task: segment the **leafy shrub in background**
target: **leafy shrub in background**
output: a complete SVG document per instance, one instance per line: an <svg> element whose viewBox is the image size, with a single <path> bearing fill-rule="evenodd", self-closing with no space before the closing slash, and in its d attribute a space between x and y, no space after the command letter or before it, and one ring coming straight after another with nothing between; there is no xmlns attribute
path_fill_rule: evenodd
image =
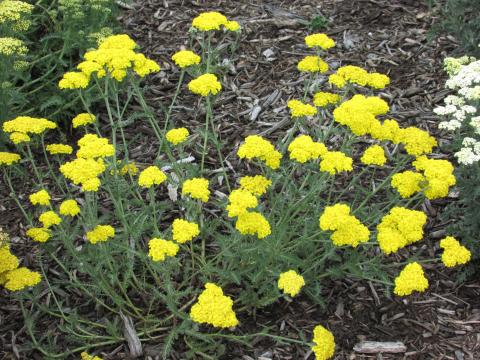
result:
<svg viewBox="0 0 480 360"><path fill-rule="evenodd" d="M318 360L326 360L334 355L335 343L333 333L319 324L311 336L300 332L298 339L284 338L263 329L258 333L242 333L242 319L275 302L289 300L302 293L312 302L322 303L326 281L348 276L384 284L387 295L407 296L428 290L428 277L421 264L441 261L447 268L469 262L471 252L452 236L441 240L437 256L429 258L425 246L416 246L425 236L426 214L419 210L425 198L432 200L446 197L455 180L452 163L431 156L437 141L425 131L415 127L403 127L396 120L388 118L389 105L373 93L389 85L389 77L348 64L332 73L322 57L336 42L325 34L311 34L304 41L312 53L299 61L297 68L306 79L302 94L286 103L293 123L283 140L274 143L259 135L248 135L237 148L223 142L213 105L227 80L225 69L219 64L240 37L240 25L215 11L197 15L190 30L192 49L179 51L171 57L180 70L178 85L169 105L164 107L164 117L157 119L143 97L140 79L159 70L159 65L139 52L136 43L126 35L109 35L82 56L58 82L59 88L80 100L84 111L72 118L72 126L80 136L77 144L51 143L47 131L59 128L55 122L41 117L19 116L5 122L2 127L19 153L0 152L0 163L5 181L27 222L26 236L39 244L41 255L58 266L59 271L51 272L40 258L36 263L38 271L18 272L13 247L4 246L0 264L9 262L0 272L0 282L8 290L17 291L32 349L49 358L67 356L124 342L123 326L129 328L137 342L162 341L164 358L168 358L173 345L183 340L186 359L201 356L221 357L226 351L222 338L251 348L251 341L260 336L310 346ZM185 80L205 112L205 124L194 130L176 127L172 111ZM137 141L124 131L131 119L150 125L156 150L152 156L133 159L130 153ZM34 189L28 200L34 207L32 212L16 194L15 184L26 168L34 173ZM49 316L59 319L53 332L41 326ZM310 85L325 83L328 89L316 89L310 102ZM129 105L138 101L142 110L129 115ZM14 274L21 286L12 287L7 280ZM23 291L39 281L43 281L29 292ZM217 40L217 32L224 31L223 40ZM142 354L137 344L131 354ZM328 82L317 81L320 76L328 76ZM93 358L86 353L82 353L84 360Z"/></svg>

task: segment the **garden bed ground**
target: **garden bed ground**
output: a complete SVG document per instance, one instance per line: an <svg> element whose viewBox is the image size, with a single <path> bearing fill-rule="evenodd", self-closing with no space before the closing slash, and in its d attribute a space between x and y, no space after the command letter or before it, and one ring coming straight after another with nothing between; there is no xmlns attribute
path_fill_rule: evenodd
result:
<svg viewBox="0 0 480 360"><path fill-rule="evenodd" d="M393 83L380 95L391 102L391 116L405 125L415 125L428 130L436 137L436 118L430 110L445 96L442 60L456 45L453 39L444 37L428 42L428 30L433 20L425 2L405 0L307 1L267 1L260 3L245 1L189 1L149 0L135 2L132 9L126 9L120 18L124 28L142 47L145 54L159 62L164 70L149 80L149 102L161 116L160 102L165 102L176 83L177 78L169 58L179 48L188 44L188 29L192 18L201 11L218 10L242 23L243 33L230 73L216 106L215 117L223 141L236 146L247 134L260 132L271 138L280 137L291 125L286 108L286 100L300 93L303 80L295 70L298 59L305 54L302 44L310 18L320 14L331 20L326 32L338 42L326 59L330 63L359 65L389 75ZM271 328L273 333L287 337L295 337L301 329L308 334L316 324L326 324L335 335L337 346L336 359L480 359L480 284L475 280L455 286L455 273L446 270L443 266L427 265L431 285L426 293L403 299L385 297L383 288L376 284L351 280L332 282L326 297L326 308L315 306L301 297L293 302L276 304L257 313L256 317L240 318L243 331L255 331L264 326ZM39 355L21 353L22 345L29 341L18 306L3 292L0 301L0 359L42 359ZM259 338L252 351L230 344L228 359L313 359L310 350L301 346L281 345ZM363 355L353 352L353 346L361 340L382 341L403 341L407 347L407 353L396 355ZM192 105L175 108L173 119L177 125L185 125L192 129L204 122L201 112L197 110L194 98L184 90L178 103ZM6 228L12 236L24 233L19 223L20 215L2 187L0 195L0 226ZM425 209L434 220L429 225L430 240L443 236L445 225L439 218L444 201L425 204ZM15 236L16 249L24 245L27 267L35 255L31 243ZM110 349L112 359L123 358L128 351L124 346ZM145 344L145 352L154 358L159 344ZM235 163L234 146L229 146L231 152L224 154L228 162ZM149 144L149 129L140 127L135 130L145 133L142 143ZM171 359L182 359L181 345ZM149 157L148 146L137 156Z"/></svg>

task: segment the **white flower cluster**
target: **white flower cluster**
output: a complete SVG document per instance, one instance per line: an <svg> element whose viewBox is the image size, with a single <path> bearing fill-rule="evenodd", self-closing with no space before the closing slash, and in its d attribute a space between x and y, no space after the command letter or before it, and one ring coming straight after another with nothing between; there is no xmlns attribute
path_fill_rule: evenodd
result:
<svg viewBox="0 0 480 360"><path fill-rule="evenodd" d="M476 116L480 99L480 61L472 57L465 56L460 58L446 58L444 62L444 67L450 77L446 82L446 87L456 91L456 94L447 96L444 100L445 105L436 107L433 111L438 115L447 118L439 123L439 128L449 131L453 131L461 129L460 133L475 136L480 135L480 116ZM462 142L462 148L455 154L460 164L469 165L480 161L480 141L472 137L465 137Z"/></svg>

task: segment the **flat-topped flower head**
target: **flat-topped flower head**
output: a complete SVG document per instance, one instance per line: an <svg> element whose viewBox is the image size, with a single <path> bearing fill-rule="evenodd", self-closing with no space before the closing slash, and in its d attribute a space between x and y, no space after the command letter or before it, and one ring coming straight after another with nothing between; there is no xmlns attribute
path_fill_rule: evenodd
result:
<svg viewBox="0 0 480 360"><path fill-rule="evenodd" d="M13 164L18 162L21 158L20 155L14 153L6 152L0 152L0 165L4 165L9 166Z"/></svg>
<svg viewBox="0 0 480 360"><path fill-rule="evenodd" d="M188 89L193 93L197 95L203 96L216 95L222 88L222 86L215 75L210 73L206 73L192 80L188 84Z"/></svg>
<svg viewBox="0 0 480 360"><path fill-rule="evenodd" d="M10 134L10 139L14 144L18 145L18 144L30 142L31 139L30 136L24 133L16 132Z"/></svg>
<svg viewBox="0 0 480 360"><path fill-rule="evenodd" d="M437 142L434 137L430 136L428 132L418 128L414 127L408 127L404 129L400 129L400 142L404 144L405 149L407 153L413 156L417 157L422 155L432 153L433 148L437 146Z"/></svg>
<svg viewBox="0 0 480 360"><path fill-rule="evenodd" d="M83 352L79 355L81 355L81 360L101 360L103 359L97 356L90 355L86 352Z"/></svg>
<svg viewBox="0 0 480 360"><path fill-rule="evenodd" d="M43 189L39 191L29 195L29 199L32 204L32 205L36 205L49 206L51 198L49 194L46 190Z"/></svg>
<svg viewBox="0 0 480 360"><path fill-rule="evenodd" d="M381 250L387 255L396 252L401 248L418 241L423 238L423 227L427 220L427 216L423 212L400 207L393 207L387 215L385 215L377 226L377 239Z"/></svg>
<svg viewBox="0 0 480 360"><path fill-rule="evenodd" d="M80 113L82 114L78 114L72 121L73 128L78 128L78 127L87 125L92 124L96 121L96 117L94 115L87 113Z"/></svg>
<svg viewBox="0 0 480 360"><path fill-rule="evenodd" d="M235 217L241 214L248 212L248 208L249 209L255 208L258 204L258 200L250 191L243 189L234 189L230 194L228 198L229 199L229 203L226 208L229 217Z"/></svg>
<svg viewBox="0 0 480 360"><path fill-rule="evenodd" d="M322 155L322 160L320 163L320 170L330 173L332 175L342 172L346 172L354 170L353 169L352 165L354 160L343 153L338 151L328 151Z"/></svg>
<svg viewBox="0 0 480 360"><path fill-rule="evenodd" d="M177 52L172 56L172 59L177 66L181 68L185 68L193 65L197 65L201 62L201 57L193 52L194 51L186 50L182 50Z"/></svg>
<svg viewBox="0 0 480 360"><path fill-rule="evenodd" d="M289 144L288 149L290 155L290 159L297 161L301 163L304 163L310 160L314 160L327 153L328 151L324 144L313 141L311 137L307 135L299 135Z"/></svg>
<svg viewBox="0 0 480 360"><path fill-rule="evenodd" d="M4 245L0 246L0 274L9 271L16 269L18 267L19 261L17 257L11 253L8 246Z"/></svg>
<svg viewBox="0 0 480 360"><path fill-rule="evenodd" d="M69 199L64 201L60 204L59 213L64 216L69 216L73 217L79 214L80 212L80 208L77 202L78 201L76 201L72 199Z"/></svg>
<svg viewBox="0 0 480 360"><path fill-rule="evenodd" d="M426 180L424 176L420 173L409 170L403 172L397 173L392 176L391 183L392 187L396 189L402 198L409 198L414 194L421 191L424 186Z"/></svg>
<svg viewBox="0 0 480 360"><path fill-rule="evenodd" d="M62 220L61 219L54 211L46 211L39 216L39 220L43 225L44 228L50 228L51 226L60 224Z"/></svg>
<svg viewBox="0 0 480 360"><path fill-rule="evenodd" d="M47 241L51 236L51 232L49 229L45 228L31 228L26 231L26 235L36 242L40 242L43 243Z"/></svg>
<svg viewBox="0 0 480 360"><path fill-rule="evenodd" d="M209 185L209 181L204 178L193 178L185 181L182 186L182 194L187 195L194 199L197 199L203 202L207 202L209 198L210 194L210 190L208 189Z"/></svg>
<svg viewBox="0 0 480 360"><path fill-rule="evenodd" d="M309 104L307 104L295 99L288 101L287 105L290 110L290 115L291 113L292 118L295 118L307 116L312 116L316 114L317 113L317 109L313 106Z"/></svg>
<svg viewBox="0 0 480 360"><path fill-rule="evenodd" d="M312 34L305 37L305 44L310 48L319 48L325 50L327 50L335 46L335 41L323 33L315 33L317 34Z"/></svg>
<svg viewBox="0 0 480 360"><path fill-rule="evenodd" d="M154 238L149 241L149 257L154 261L164 261L168 257L172 257L177 254L179 250L179 246L175 242L157 238Z"/></svg>
<svg viewBox="0 0 480 360"><path fill-rule="evenodd" d="M291 297L295 297L299 293L301 289L305 284L304 278L295 271L290 269L289 271L281 273L279 277L277 286L281 290L286 294L290 295Z"/></svg>
<svg viewBox="0 0 480 360"><path fill-rule="evenodd" d="M240 24L236 21L232 20L233 21L227 21L227 22L224 26L227 31L235 32L239 32L241 29L241 28Z"/></svg>
<svg viewBox="0 0 480 360"><path fill-rule="evenodd" d="M198 30L203 31L220 30L221 26L225 26L228 22L227 18L222 14L218 12L212 12L203 12L193 19L192 23L192 27Z"/></svg>
<svg viewBox="0 0 480 360"><path fill-rule="evenodd" d="M470 261L471 257L471 252L457 240L453 236L448 236L440 241L440 247L444 249L441 259L446 267L452 267L465 264Z"/></svg>
<svg viewBox="0 0 480 360"><path fill-rule="evenodd" d="M152 73L156 73L160 71L160 67L158 63L151 59L145 57L145 55L140 53L138 53L134 55L133 60L133 70L136 74L142 78Z"/></svg>
<svg viewBox="0 0 480 360"><path fill-rule="evenodd" d="M454 169L453 165L448 160L438 159L429 159L425 156L419 156L413 163L413 165L417 171L422 172L426 182L425 194L428 199L436 199L446 197L448 194L450 187L456 184L456 179L453 173Z"/></svg>
<svg viewBox="0 0 480 360"><path fill-rule="evenodd" d="M127 34L117 34L115 35L111 35L100 40L100 44L99 44L98 48L102 50L109 49L126 49L131 50L136 49L137 45L134 40L130 38Z"/></svg>
<svg viewBox="0 0 480 360"><path fill-rule="evenodd" d="M4 279L5 283L3 285L7 290L12 291L19 291L29 287L35 286L41 281L41 277L39 273L28 269L26 267L22 267L7 272Z"/></svg>
<svg viewBox="0 0 480 360"><path fill-rule="evenodd" d="M81 72L68 72L64 74L61 80L59 81L58 85L60 89L86 89L89 83L89 76Z"/></svg>
<svg viewBox="0 0 480 360"><path fill-rule="evenodd" d="M0 55L1 55L7 56L18 55L22 56L27 54L28 50L28 49L23 41L19 39L11 37L0 37Z"/></svg>
<svg viewBox="0 0 480 360"><path fill-rule="evenodd" d="M377 145L372 145L365 150L360 160L363 164L368 165L373 165L382 166L386 163L387 159L386 159L384 150L381 146Z"/></svg>
<svg viewBox="0 0 480 360"><path fill-rule="evenodd" d="M159 185L163 183L167 178L165 174L161 169L156 166L150 166L145 169L141 171L138 179L138 184L141 186L145 188L149 188L153 186L154 185Z"/></svg>
<svg viewBox="0 0 480 360"><path fill-rule="evenodd" d="M79 149L76 154L77 158L92 159L108 157L113 156L115 152L115 148L109 143L109 139L101 137L95 134L86 134L78 141Z"/></svg>
<svg viewBox="0 0 480 360"><path fill-rule="evenodd" d="M341 97L337 94L332 93L328 92L318 92L314 94L314 97L313 102L315 106L320 107L326 107L329 105L333 105L338 103L341 99Z"/></svg>
<svg viewBox="0 0 480 360"><path fill-rule="evenodd" d="M33 11L34 6L25 2L21 1L13 0L4 0L0 2L0 24L7 25L11 26L12 30L17 31L27 31L31 23L26 17Z"/></svg>
<svg viewBox="0 0 480 360"><path fill-rule="evenodd" d="M53 155L64 154L68 155L72 153L73 152L73 148L69 145L65 144L50 144L46 146L46 150L49 154Z"/></svg>
<svg viewBox="0 0 480 360"><path fill-rule="evenodd" d="M254 159L258 159L265 162L266 165L272 169L277 169L280 165L280 160L282 156L280 152L276 151L273 145L267 140L260 136L256 135L250 135L245 138L245 142L238 148L237 155L242 159L246 158L250 160Z"/></svg>
<svg viewBox="0 0 480 360"><path fill-rule="evenodd" d="M169 130L166 134L166 137L167 141L168 141L174 145L177 145L181 143L185 142L189 135L189 130L183 127L181 128L177 128Z"/></svg>
<svg viewBox="0 0 480 360"><path fill-rule="evenodd" d="M333 334L328 330L324 327L318 324L314 329L313 343L314 341L315 345L311 348L315 354L316 360L327 360L332 358L334 354L335 350L335 343Z"/></svg>
<svg viewBox="0 0 480 360"><path fill-rule="evenodd" d="M239 215L238 216L235 226L238 231L243 235L256 235L260 240L271 234L271 228L269 223L265 217L261 213L255 212L246 212Z"/></svg>
<svg viewBox="0 0 480 360"><path fill-rule="evenodd" d="M360 85L361 86L365 86L369 78L368 72L364 69L360 67L351 65L346 65L338 68L336 74L344 79L348 82Z"/></svg>
<svg viewBox="0 0 480 360"><path fill-rule="evenodd" d="M212 283L205 283L205 290L199 295L198 300L192 307L190 311L190 316L193 321L202 324L208 324L218 328L227 328L236 326L239 323L235 313L232 308L233 306L233 300L229 297L225 295L220 287Z"/></svg>
<svg viewBox="0 0 480 360"><path fill-rule="evenodd" d="M260 196L264 194L271 185L272 181L261 175L256 175L254 176L245 176L240 179L240 187L248 191L256 196Z"/></svg>
<svg viewBox="0 0 480 360"><path fill-rule="evenodd" d="M327 63L319 57L317 56L305 56L297 65L297 69L302 72L309 72L313 73L317 72L320 73L324 73L328 71L329 67Z"/></svg>
<svg viewBox="0 0 480 360"><path fill-rule="evenodd" d="M38 135L49 129L53 129L57 128L57 124L53 122L44 118L37 118L25 116L20 116L12 120L3 123L3 131L7 133L20 133L30 135L34 134Z"/></svg>
<svg viewBox="0 0 480 360"><path fill-rule="evenodd" d="M200 231L197 223L191 222L181 219L176 219L173 221L172 228L173 240L179 243L185 243L192 240L194 238L199 235Z"/></svg>
<svg viewBox="0 0 480 360"><path fill-rule="evenodd" d="M93 244L95 244L98 242L104 242L111 238L115 237L115 230L112 226L108 225L97 225L93 230L89 231L86 233L86 237L89 242Z"/></svg>
<svg viewBox="0 0 480 360"><path fill-rule="evenodd" d="M386 87L386 86L390 84L390 78L386 75L379 73L369 73L367 79L367 86L369 86L375 89L382 89Z"/></svg>
<svg viewBox="0 0 480 360"><path fill-rule="evenodd" d="M412 262L414 263L407 264L397 277L395 280L395 284L394 293L399 296L407 296L413 293L414 291L423 292L427 289L429 284L427 279L424 274L423 268L416 262Z"/></svg>

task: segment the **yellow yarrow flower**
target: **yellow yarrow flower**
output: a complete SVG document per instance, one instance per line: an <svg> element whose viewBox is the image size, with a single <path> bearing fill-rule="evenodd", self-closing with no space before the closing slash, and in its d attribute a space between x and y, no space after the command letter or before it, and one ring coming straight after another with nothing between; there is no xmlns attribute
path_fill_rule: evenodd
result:
<svg viewBox="0 0 480 360"><path fill-rule="evenodd" d="M417 171L422 171L426 181L425 195L429 199L436 199L446 197L448 194L450 187L456 184L456 179L453 173L454 169L453 165L447 160L433 159L429 159L425 156L419 156L413 163L413 165Z"/></svg>
<svg viewBox="0 0 480 360"><path fill-rule="evenodd" d="M26 231L26 235L35 241L44 243L45 242L51 237L51 233L49 229L45 228L31 228Z"/></svg>
<svg viewBox="0 0 480 360"><path fill-rule="evenodd" d="M200 200L203 202L207 202L209 198L210 194L210 190L208 189L209 185L209 181L204 178L193 178L185 181L182 186L182 195L189 195L191 198Z"/></svg>
<svg viewBox="0 0 480 360"><path fill-rule="evenodd" d="M115 34L117 35L112 35L104 38L100 40L98 48L103 50L108 49L126 49L131 50L136 49L137 45L134 40L133 40L126 34Z"/></svg>
<svg viewBox="0 0 480 360"><path fill-rule="evenodd" d="M320 170L325 171L333 175L344 171L348 172L353 170L352 163L353 165L353 159L349 157L343 153L338 151L328 151L322 155L322 159L320 163Z"/></svg>
<svg viewBox="0 0 480 360"><path fill-rule="evenodd" d="M3 131L7 133L39 134L41 134L48 129L54 129L58 126L53 122L49 120L42 118L36 118L25 116L20 116L12 120L3 123Z"/></svg>
<svg viewBox="0 0 480 360"><path fill-rule="evenodd" d="M8 246L4 245L0 246L0 274L9 271L16 269L18 267L19 261L17 257L11 253Z"/></svg>
<svg viewBox="0 0 480 360"><path fill-rule="evenodd" d="M228 22L227 18L222 14L218 12L203 12L193 19L192 23L192 27L198 30L203 31L219 30L222 25L225 26Z"/></svg>
<svg viewBox="0 0 480 360"><path fill-rule="evenodd" d="M99 187L101 184L101 182L99 178L91 178L82 183L82 191L87 192L89 191L94 192L98 191Z"/></svg>
<svg viewBox="0 0 480 360"><path fill-rule="evenodd" d="M304 72L310 72L314 73L315 72L324 73L328 71L329 67L327 63L319 57L317 56L306 56L298 63L297 68L299 71Z"/></svg>
<svg viewBox="0 0 480 360"><path fill-rule="evenodd" d="M465 264L470 261L471 257L471 252L464 246L459 243L453 236L448 236L440 241L440 247L444 249L441 259L446 267L453 267L457 265Z"/></svg>
<svg viewBox="0 0 480 360"><path fill-rule="evenodd" d="M386 159L384 150L381 146L377 145L372 145L366 149L360 160L363 164L368 165L375 165L382 166L386 163L387 159Z"/></svg>
<svg viewBox="0 0 480 360"><path fill-rule="evenodd" d="M64 201L60 204L59 213L64 216L69 216L73 217L79 214L80 212L80 208L77 202L78 201L76 201L72 199L69 199Z"/></svg>
<svg viewBox="0 0 480 360"><path fill-rule="evenodd" d="M26 134L18 132L15 132L10 134L10 139L13 143L17 145L18 144L28 142L31 140L30 136Z"/></svg>
<svg viewBox="0 0 480 360"><path fill-rule="evenodd" d="M287 104L287 105L290 110L290 111L292 118L295 118L307 116L312 116L316 114L317 113L317 109L313 106L294 99L295 100L289 100Z"/></svg>
<svg viewBox="0 0 480 360"><path fill-rule="evenodd" d="M120 168L119 173L123 176L128 174L132 175L136 175L138 172L139 171L135 163L136 162L131 162L124 165L124 166ZM121 163L120 161L117 162ZM113 174L113 171L112 172Z"/></svg>
<svg viewBox="0 0 480 360"><path fill-rule="evenodd" d="M243 235L256 235L260 240L271 234L271 230L270 225L265 217L261 214L257 212L248 212L239 214L235 225L236 229Z"/></svg>
<svg viewBox="0 0 480 360"><path fill-rule="evenodd" d="M408 170L403 172L392 175L391 183L392 187L396 189L399 193L402 198L409 198L414 194L422 190L425 181L425 177L421 174L413 171Z"/></svg>
<svg viewBox="0 0 480 360"><path fill-rule="evenodd" d="M310 160L314 160L327 153L328 151L326 147L323 143L314 142L310 136L306 135L299 135L289 144L288 148L290 159L297 161L301 163L304 163Z"/></svg>
<svg viewBox="0 0 480 360"><path fill-rule="evenodd" d="M33 5L27 3L22 1L10 0L4 0L0 2L0 24L6 24L11 21L12 25L12 29L15 31L26 31L30 25L30 21L24 18L31 13L34 7Z"/></svg>
<svg viewBox="0 0 480 360"><path fill-rule="evenodd" d="M14 153L4 152L0 152L0 165L5 165L9 166L17 162L21 159L19 155Z"/></svg>
<svg viewBox="0 0 480 360"><path fill-rule="evenodd" d="M77 158L92 159L108 157L113 156L115 152L115 148L109 143L109 139L100 137L95 134L86 134L78 141L79 149L76 154Z"/></svg>
<svg viewBox="0 0 480 360"><path fill-rule="evenodd" d="M229 203L226 208L229 217L236 217L249 211L248 209L254 208L258 205L258 201L256 197L249 191L244 189L234 189L230 194L228 198L229 199Z"/></svg>
<svg viewBox="0 0 480 360"><path fill-rule="evenodd" d="M44 228L49 228L54 225L57 225L61 223L61 218L53 211L46 211L39 216L39 220L43 225Z"/></svg>
<svg viewBox="0 0 480 360"><path fill-rule="evenodd" d="M194 65L198 65L201 61L201 57L196 54L192 51L188 50L182 50L177 52L171 57L171 58L177 66L183 69L184 68Z"/></svg>
<svg viewBox="0 0 480 360"><path fill-rule="evenodd" d="M33 206L34 205L38 205L49 206L50 204L51 197L50 196L46 190L43 189L39 191L29 195L29 199Z"/></svg>
<svg viewBox="0 0 480 360"><path fill-rule="evenodd" d="M60 89L84 89L88 86L89 82L89 76L81 72L68 72L63 75L63 76L61 80L59 81L58 85Z"/></svg>
<svg viewBox="0 0 480 360"><path fill-rule="evenodd" d="M341 97L337 94L332 93L328 92L318 92L314 94L314 97L313 102L315 106L320 107L324 107L338 103L341 99Z"/></svg>
<svg viewBox="0 0 480 360"><path fill-rule="evenodd" d="M386 75L379 73L369 73L367 79L367 85L375 89L382 89L386 87L386 86L390 84L390 78Z"/></svg>
<svg viewBox="0 0 480 360"><path fill-rule="evenodd" d="M60 171L66 178L70 180L77 185L86 183L90 180L95 179L105 171L105 166L101 158L96 160L89 158L90 159L77 158L60 166Z"/></svg>
<svg viewBox="0 0 480 360"><path fill-rule="evenodd" d="M233 21L228 21L227 22L224 26L226 30L233 32L237 32L240 31L241 28L239 23L237 21Z"/></svg>
<svg viewBox="0 0 480 360"><path fill-rule="evenodd" d="M108 240L109 238L113 238L115 235L115 230L112 226L108 225L97 225L94 229L86 233L86 237L89 242L93 244L95 244L98 242L104 242Z"/></svg>
<svg viewBox="0 0 480 360"><path fill-rule="evenodd" d="M242 159L246 158L250 160L254 159L258 159L265 162L266 165L272 169L277 169L280 165L280 160L282 156L280 152L276 151L273 145L267 140L260 136L256 135L250 135L245 138L245 142L238 148L237 155Z"/></svg>
<svg viewBox="0 0 480 360"><path fill-rule="evenodd" d="M63 144L50 144L46 146L46 150L49 154L53 155L60 154L70 154L73 152L73 148L69 145Z"/></svg>
<svg viewBox="0 0 480 360"><path fill-rule="evenodd" d="M338 68L336 74L344 79L348 82L364 86L366 85L369 77L369 75L367 71L357 66L349 65Z"/></svg>
<svg viewBox="0 0 480 360"><path fill-rule="evenodd" d="M398 276L395 280L395 284L394 293L399 296L407 296L413 293L414 291L423 292L428 288L428 281L420 264L414 262L405 266Z"/></svg>
<svg viewBox="0 0 480 360"><path fill-rule="evenodd" d="M41 281L41 277L39 273L30 270L25 267L21 267L7 272L4 276L5 276L5 282L3 285L7 290L12 291L19 291L24 289L30 287L37 285Z"/></svg>
<svg viewBox="0 0 480 360"><path fill-rule="evenodd" d="M0 55L10 56L13 55L20 55L22 56L27 54L28 50L23 41L19 39L11 37L0 37Z"/></svg>
<svg viewBox="0 0 480 360"><path fill-rule="evenodd" d="M181 219L176 219L173 221L172 228L173 240L179 243L185 243L191 240L200 234L200 232L198 224Z"/></svg>
<svg viewBox="0 0 480 360"><path fill-rule="evenodd" d="M314 341L315 345L311 348L315 354L316 360L327 360L333 357L335 350L335 343L333 334L328 330L321 325L317 325L314 329L313 343Z"/></svg>
<svg viewBox="0 0 480 360"><path fill-rule="evenodd" d="M154 261L164 261L168 257L173 257L178 253L179 249L178 245L172 241L156 238L154 238L149 241L149 257Z"/></svg>
<svg viewBox="0 0 480 360"><path fill-rule="evenodd" d="M158 72L160 71L160 67L157 62L151 59L145 58L144 54L138 53L134 55L133 62L133 71L142 78L149 74Z"/></svg>
<svg viewBox="0 0 480 360"><path fill-rule="evenodd" d="M159 168L155 166L150 166L145 169L141 171L138 179L138 184L143 187L145 188L149 188L153 186L154 185L159 185L163 183L167 178L164 172Z"/></svg>
<svg viewBox="0 0 480 360"><path fill-rule="evenodd" d="M255 176L245 176L240 179L240 187L248 191L256 196L260 196L264 194L271 185L272 181L261 175L257 175Z"/></svg>
<svg viewBox="0 0 480 360"><path fill-rule="evenodd" d="M344 87L346 83L346 80L341 76L335 73L333 74L331 74L328 79L328 83L335 86L340 89Z"/></svg>
<svg viewBox="0 0 480 360"><path fill-rule="evenodd" d="M103 359L97 356L93 356L88 354L89 353L83 352L79 355L81 355L81 360L101 360Z"/></svg>
<svg viewBox="0 0 480 360"><path fill-rule="evenodd" d="M189 130L183 127L181 128L177 128L169 130L166 134L166 137L167 141L168 141L174 145L177 145L184 142L187 138L189 135Z"/></svg>
<svg viewBox="0 0 480 360"><path fill-rule="evenodd" d="M203 96L216 95L222 88L222 86L215 75L210 73L206 73L192 80L188 84L188 89L193 93L197 95Z"/></svg>
<svg viewBox="0 0 480 360"><path fill-rule="evenodd" d="M88 125L93 123L96 121L96 117L94 115L87 113L80 113L82 114L78 114L72 121L73 128L79 128L77 127Z"/></svg>
<svg viewBox="0 0 480 360"><path fill-rule="evenodd" d="M199 295L198 300L192 307L190 311L190 316L193 321L202 324L208 324L220 328L227 328L236 326L239 323L235 313L232 308L233 302L231 298L224 295L222 289L218 286L212 283L205 283L205 290Z"/></svg>
<svg viewBox="0 0 480 360"><path fill-rule="evenodd" d="M437 146L437 142L434 137L430 136L428 132L415 127L408 127L400 130L400 142L404 144L405 149L407 153L416 157L426 154L431 153L433 148Z"/></svg>
<svg viewBox="0 0 480 360"><path fill-rule="evenodd" d="M324 50L327 50L335 46L335 41L327 36L326 34L322 33L318 33L310 35L309 35L305 37L305 43L309 48L316 47L320 48Z"/></svg>
<svg viewBox="0 0 480 360"><path fill-rule="evenodd" d="M305 284L304 278L295 271L290 269L289 271L281 273L279 277L277 286L281 290L286 294L290 295L291 297L295 297L299 293L301 289Z"/></svg>

